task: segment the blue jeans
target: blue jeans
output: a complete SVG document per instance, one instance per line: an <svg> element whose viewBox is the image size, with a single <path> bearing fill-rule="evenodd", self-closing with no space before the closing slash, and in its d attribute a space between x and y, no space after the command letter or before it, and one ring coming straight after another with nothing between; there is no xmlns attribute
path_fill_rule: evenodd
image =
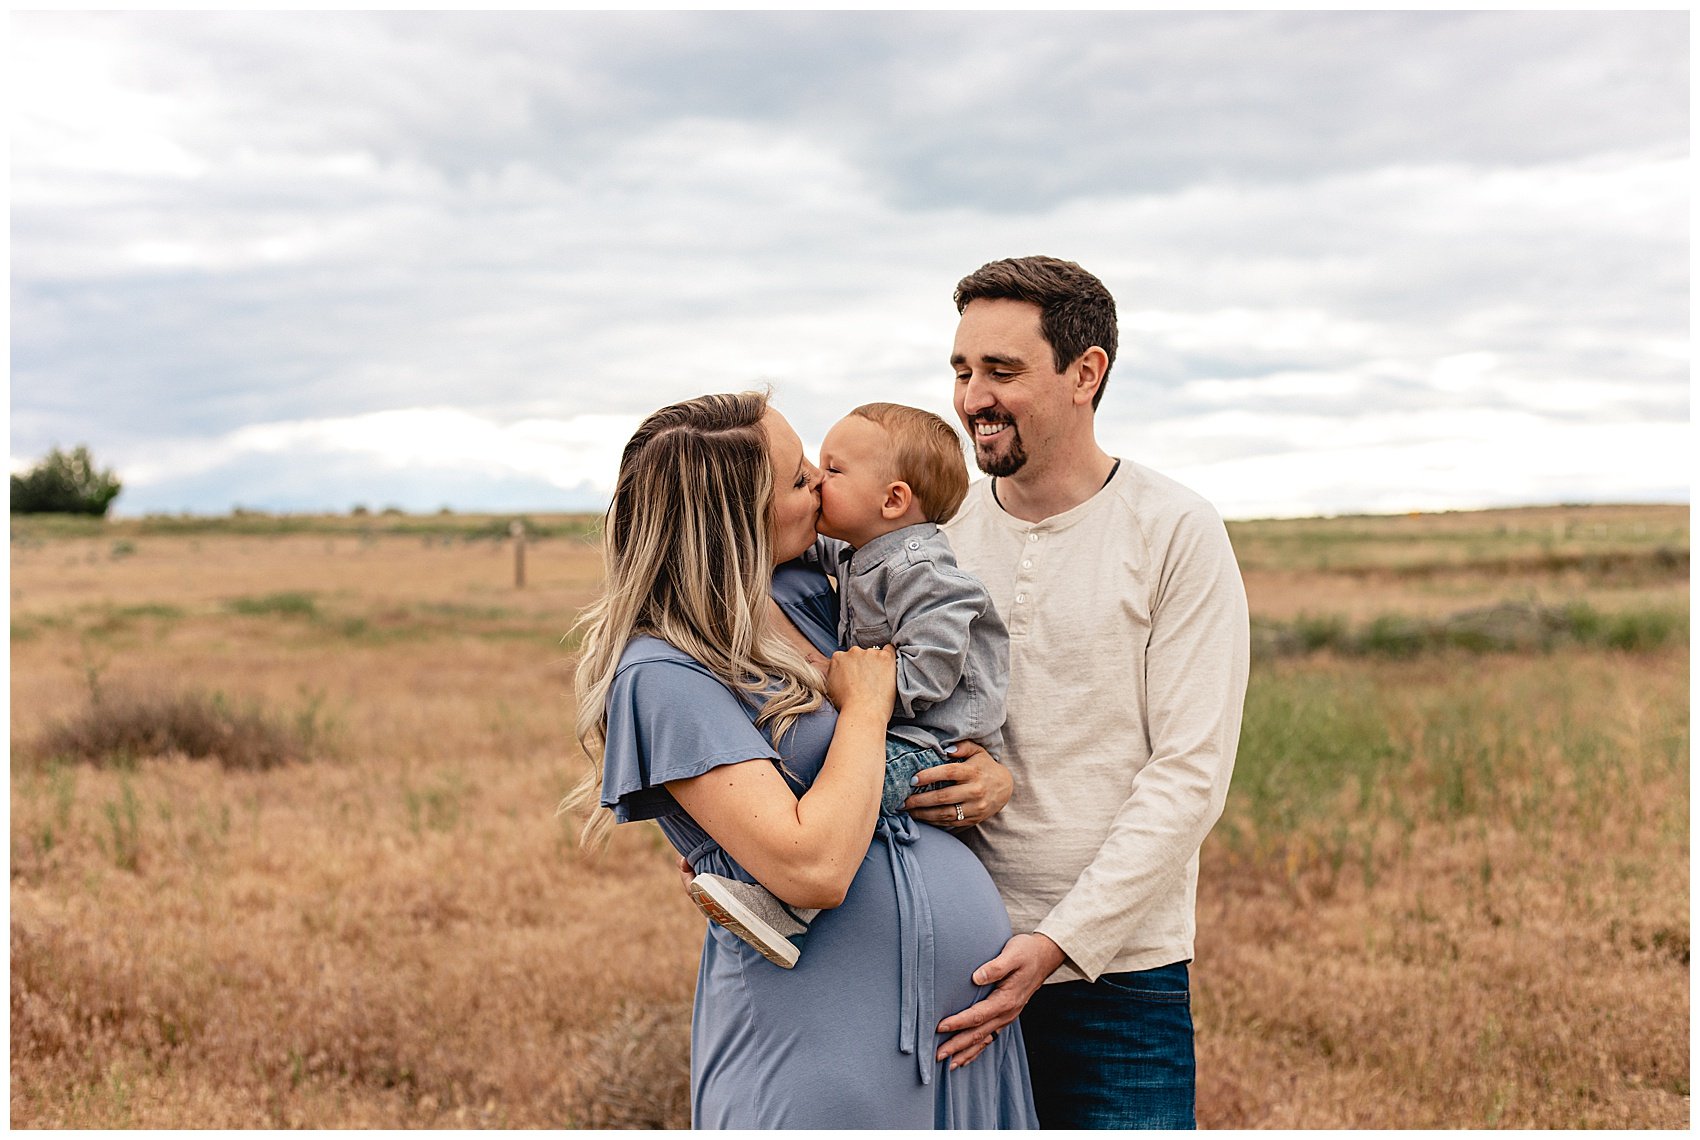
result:
<svg viewBox="0 0 1700 1140"><path fill-rule="evenodd" d="M1195 1129L1195 1064L1187 963L1181 962L1149 970L1101 975L1096 982L1075 981L1042 986L1020 1015L1038 1117L1042 1128Z"/></svg>
<svg viewBox="0 0 1700 1140"><path fill-rule="evenodd" d="M930 791L946 785L932 784L919 787L912 785L910 781L919 771L953 761L938 750L919 746L894 736L888 736L886 740L886 773L882 794L881 813L889 815L901 811L904 801L911 795L924 791Z"/></svg>

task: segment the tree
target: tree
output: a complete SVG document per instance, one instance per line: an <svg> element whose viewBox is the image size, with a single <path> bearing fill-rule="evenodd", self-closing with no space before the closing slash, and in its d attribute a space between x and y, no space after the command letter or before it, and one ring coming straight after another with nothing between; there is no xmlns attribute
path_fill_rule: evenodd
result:
<svg viewBox="0 0 1700 1140"><path fill-rule="evenodd" d="M121 483L112 470L98 471L86 446L79 446L69 453L56 448L24 475L11 475L11 511L15 513L38 513L53 512L104 516L113 500L121 491Z"/></svg>

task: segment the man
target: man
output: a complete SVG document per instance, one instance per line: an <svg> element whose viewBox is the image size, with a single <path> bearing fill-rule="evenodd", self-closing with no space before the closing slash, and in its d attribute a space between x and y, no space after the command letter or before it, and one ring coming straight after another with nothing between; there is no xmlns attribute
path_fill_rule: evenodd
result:
<svg viewBox="0 0 1700 1140"><path fill-rule="evenodd" d="M1095 416L1118 347L1114 300L1098 279L1070 261L1029 256L991 263L960 281L954 298L961 315L951 359L956 375L954 405L985 474L946 529L960 564L985 582L1012 636L1004 775L987 763L965 788L924 793L909 801L916 817L947 823L965 798L972 827L962 833L1000 889L1017 933L974 980L997 986L985 1000L941 1022L941 1058L970 1062L996 1032L1020 1015L1041 1123L1046 1127L1194 1127L1194 1062L1187 965L1192 957L1199 846L1223 809L1238 737L1250 652L1244 589L1222 520L1204 499L1151 469L1108 455L1095 440Z"/></svg>

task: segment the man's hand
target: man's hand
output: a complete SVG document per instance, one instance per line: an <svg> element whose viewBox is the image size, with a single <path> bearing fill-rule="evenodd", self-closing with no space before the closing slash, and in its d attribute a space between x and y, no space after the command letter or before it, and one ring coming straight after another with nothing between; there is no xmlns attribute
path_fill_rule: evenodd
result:
<svg viewBox="0 0 1700 1140"><path fill-rule="evenodd" d="M984 749L974 742L961 742L949 753L961 761L922 770L916 776L917 785L943 783L949 785L939 790L911 795L903 806L915 819L952 829L975 825L994 815L1007 804L1013 789L1013 781L1007 769ZM955 813L959 804L963 810L960 817Z"/></svg>
<svg viewBox="0 0 1700 1140"><path fill-rule="evenodd" d="M995 984L996 988L985 999L939 1022L938 1032L954 1034L938 1049L937 1060L950 1060L950 1069L956 1069L974 1060L1003 1028L1012 1023L1046 978L1064 962L1065 954L1057 944L1043 934L1027 933L1013 936L997 957L979 967L972 976L976 985Z"/></svg>
<svg viewBox="0 0 1700 1140"><path fill-rule="evenodd" d="M678 858L677 869L681 877L682 884L687 890L695 874L694 870L689 862L682 856Z"/></svg>

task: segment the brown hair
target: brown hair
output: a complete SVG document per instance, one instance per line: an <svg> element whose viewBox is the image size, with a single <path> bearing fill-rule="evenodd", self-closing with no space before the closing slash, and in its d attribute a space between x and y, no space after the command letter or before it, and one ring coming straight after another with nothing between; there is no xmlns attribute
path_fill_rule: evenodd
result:
<svg viewBox="0 0 1700 1140"><path fill-rule="evenodd" d="M1041 255L992 261L959 281L953 296L959 315L972 300L1008 299L1031 303L1040 308L1040 332L1053 349L1055 371L1061 372L1091 347L1100 347L1108 357L1104 375L1093 397L1094 411L1101 400L1119 344L1115 301L1101 281L1076 263Z"/></svg>
<svg viewBox="0 0 1700 1140"><path fill-rule="evenodd" d="M967 492L968 476L960 437L946 421L931 412L899 404L879 402L862 405L850 412L883 427L890 441L892 465L897 477L910 486L928 521L938 524L946 522L955 514Z"/></svg>

